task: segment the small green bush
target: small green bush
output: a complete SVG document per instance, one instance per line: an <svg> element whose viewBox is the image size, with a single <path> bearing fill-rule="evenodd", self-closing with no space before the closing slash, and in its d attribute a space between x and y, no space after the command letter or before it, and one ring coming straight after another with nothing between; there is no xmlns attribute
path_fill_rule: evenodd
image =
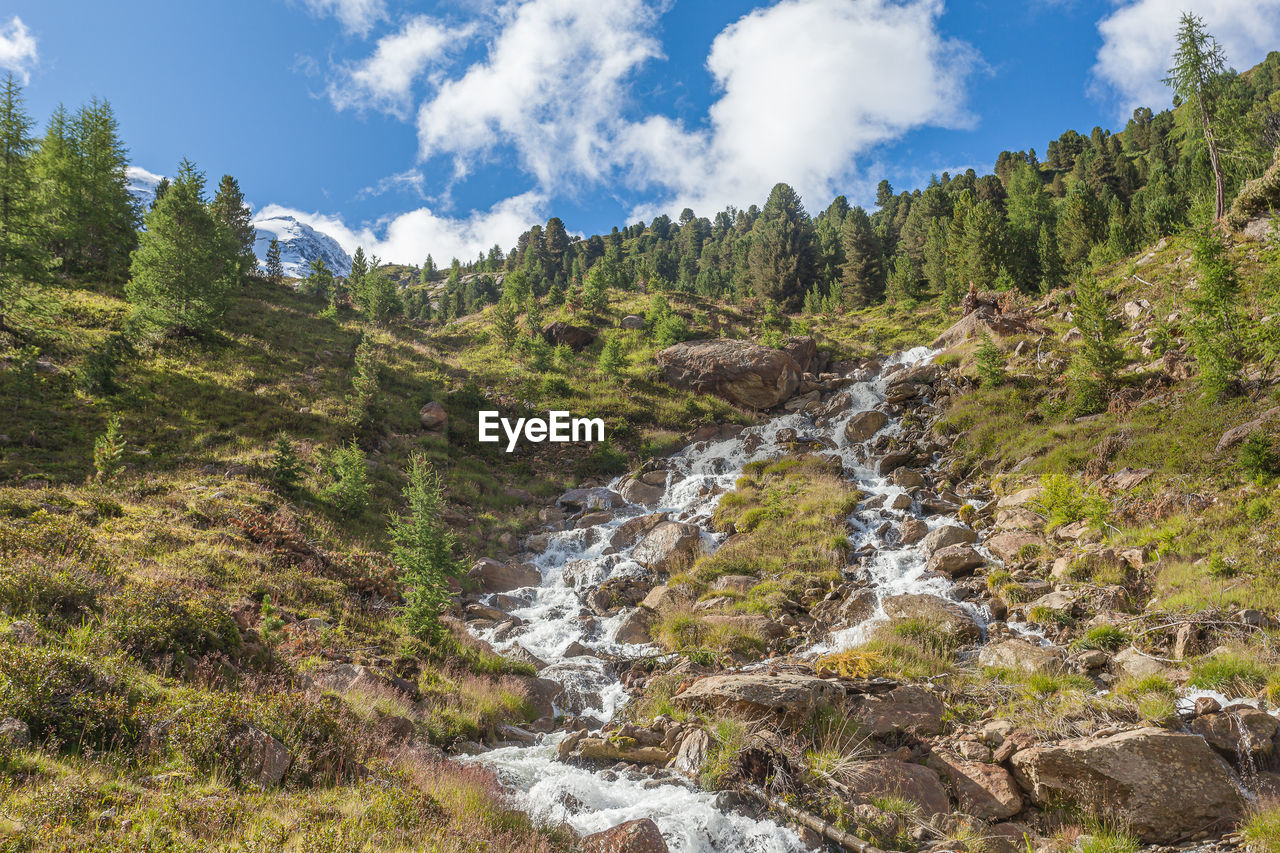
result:
<svg viewBox="0 0 1280 853"><path fill-rule="evenodd" d="M107 603L104 625L106 631L130 654L143 659L165 654L177 654L195 656L215 651L234 651L240 647L240 634L234 621L220 603L208 598L189 599L179 590L148 582L135 582L128 585Z"/></svg>
<svg viewBox="0 0 1280 853"><path fill-rule="evenodd" d="M55 739L63 744L102 747L129 746L136 742L141 729L137 714L144 698L121 663L113 659L95 659L52 646L28 646L15 643L0 643L0 716L13 717L26 723L36 741Z"/></svg>
<svg viewBox="0 0 1280 853"><path fill-rule="evenodd" d="M330 458L330 474L333 482L323 490L322 495L339 514L345 517L352 518L363 514L369 505L370 485L368 481L365 457L355 442L334 450Z"/></svg>

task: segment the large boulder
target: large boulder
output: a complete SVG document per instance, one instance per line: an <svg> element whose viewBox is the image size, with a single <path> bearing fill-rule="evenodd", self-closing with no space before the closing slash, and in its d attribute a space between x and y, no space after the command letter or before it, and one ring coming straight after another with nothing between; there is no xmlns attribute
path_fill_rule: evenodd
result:
<svg viewBox="0 0 1280 853"><path fill-rule="evenodd" d="M1031 319L1020 314L1002 313L996 303L996 294L987 294L985 300L981 299L975 310L967 314L937 337L931 345L933 349L950 349L969 340L980 338L985 334L995 337L1005 337L1032 333L1037 330Z"/></svg>
<svg viewBox="0 0 1280 853"><path fill-rule="evenodd" d="M900 796L920 806L920 816L927 820L937 815L950 813L949 799L937 772L923 765L904 762L889 758L858 764L848 787L855 797L864 801L884 796Z"/></svg>
<svg viewBox="0 0 1280 853"><path fill-rule="evenodd" d="M1054 647L1043 647L1019 638L1013 638L1002 641L989 643L980 650L978 661L980 666L995 669L1001 669L1032 674L1041 673L1054 674L1064 672L1064 663L1061 651Z"/></svg>
<svg viewBox="0 0 1280 853"><path fill-rule="evenodd" d="M234 759L236 771L242 780L265 788L275 787L282 782L292 763L292 757L285 745L266 732L252 726L243 726L231 739L230 746Z"/></svg>
<svg viewBox="0 0 1280 853"><path fill-rule="evenodd" d="M618 625L613 638L615 642L626 644L646 644L651 642L651 629L654 622L654 612L642 607L637 607L629 612Z"/></svg>
<svg viewBox="0 0 1280 853"><path fill-rule="evenodd" d="M1045 556L1048 552L1048 544L1042 536L1026 532L1010 531L991 536L984 544L992 554L1006 564Z"/></svg>
<svg viewBox="0 0 1280 853"><path fill-rule="evenodd" d="M668 848L657 825L650 819L644 818L627 822L603 831L585 836L582 840L582 853L668 853Z"/></svg>
<svg viewBox="0 0 1280 853"><path fill-rule="evenodd" d="M694 710L731 711L747 715L755 719L764 717L778 719L803 720L815 710L837 700L844 693L839 687L823 679L797 673L732 673L701 678L677 694L673 700L678 706Z"/></svg>
<svg viewBox="0 0 1280 853"><path fill-rule="evenodd" d="M639 505L652 506L656 505L666 491L665 485L648 484L639 478L629 478L619 486L619 493L626 502Z"/></svg>
<svg viewBox="0 0 1280 853"><path fill-rule="evenodd" d="M697 526L685 523L665 521L655 526L634 548L631 555L632 559L654 572L667 573L682 563L690 561L701 551L701 532Z"/></svg>
<svg viewBox="0 0 1280 853"><path fill-rule="evenodd" d="M800 385L802 371L793 358L784 352L741 340L722 339L683 342L658 352L656 360L666 381L679 388L697 393L714 394L743 407L761 409L777 406L791 397Z"/></svg>
<svg viewBox="0 0 1280 853"><path fill-rule="evenodd" d="M971 544L977 541L977 533L970 528L951 525L945 525L930 531L921 542L921 548L928 555L932 556L936 551L957 544Z"/></svg>
<svg viewBox="0 0 1280 853"><path fill-rule="evenodd" d="M955 795L961 812L988 821L1000 820L1013 816L1023 809L1022 794L1010 773L1002 767L989 763L966 760L952 753L937 751L932 754L928 763L948 784Z"/></svg>
<svg viewBox="0 0 1280 853"><path fill-rule="evenodd" d="M435 400L421 407L419 414L420 422L424 430L431 432L446 432L448 425L448 415L442 404Z"/></svg>
<svg viewBox="0 0 1280 853"><path fill-rule="evenodd" d="M668 519L668 513L655 513L631 518L616 528L610 539L610 544L613 548L622 549L630 547L660 524Z"/></svg>
<svg viewBox="0 0 1280 853"><path fill-rule="evenodd" d="M802 373L812 371L815 358L817 354L816 342L809 336L799 336L786 339L783 343L782 350L794 360Z"/></svg>
<svg viewBox="0 0 1280 853"><path fill-rule="evenodd" d="M887 616L896 620L917 620L933 624L964 642L973 642L981 639L981 630L967 611L955 602L925 593L914 593L886 597L883 601L883 608Z"/></svg>
<svg viewBox="0 0 1280 853"><path fill-rule="evenodd" d="M970 572L986 563L986 559L969 544L955 544L938 549L930 557L926 566L929 571L944 573L951 576L956 576Z"/></svg>
<svg viewBox="0 0 1280 853"><path fill-rule="evenodd" d="M844 596L821 601L810 608L809 615L816 621L832 628L841 628L859 624L872 616L875 610L877 599L875 592L868 588L850 591Z"/></svg>
<svg viewBox="0 0 1280 853"><path fill-rule="evenodd" d="M1038 805L1063 801L1082 808L1096 816L1127 825L1143 842L1169 844L1205 830L1227 825L1242 816L1245 804L1227 765L1201 736L1150 728L1142 728L1104 737L1088 737L1020 750L1011 758L1016 779Z"/></svg>
<svg viewBox="0 0 1280 853"><path fill-rule="evenodd" d="M933 693L918 686L904 685L883 694L866 696L850 711L850 717L858 723L861 730L875 737L884 737L901 731L922 736L937 735L942 731L945 707Z"/></svg>
<svg viewBox="0 0 1280 853"><path fill-rule="evenodd" d="M555 321L542 329L542 335L551 345L567 345L576 352L585 349L595 340L596 335L593 330L585 328L573 326L562 321Z"/></svg>
<svg viewBox="0 0 1280 853"><path fill-rule="evenodd" d="M888 424L890 418L884 413L877 410L866 410L853 415L847 423L845 429L845 436L850 443L862 443L873 436Z"/></svg>
<svg viewBox="0 0 1280 853"><path fill-rule="evenodd" d="M475 563L467 575L479 583L485 591L491 593L506 592L520 588L540 586L542 579L541 573L535 566L525 563L506 563L484 558Z"/></svg>

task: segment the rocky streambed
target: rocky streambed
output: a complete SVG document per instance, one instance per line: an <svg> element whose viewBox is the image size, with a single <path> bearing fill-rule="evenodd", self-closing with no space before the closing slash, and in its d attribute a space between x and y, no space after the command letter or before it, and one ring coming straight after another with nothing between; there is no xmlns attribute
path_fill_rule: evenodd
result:
<svg viewBox="0 0 1280 853"><path fill-rule="evenodd" d="M571 491L541 513L546 529L527 538L527 553L509 563L482 561L472 572L488 592L464 606L470 630L507 655L535 665L547 716L528 729L508 729L509 740L468 759L497 770L520 807L542 820L567 823L610 850L791 851L826 843L848 847L866 843L813 821L772 819L763 786L783 773L767 733L799 723L821 708L836 707L872 746L832 786L850 805L852 821L885 829L884 797L904 797L917 806L903 832L922 848L951 849L963 826L989 850L1026 850L1024 836L1038 837L1046 808L1065 802L1121 822L1148 843L1220 836L1270 780L1256 770L1273 752L1277 720L1266 712L1208 700L1184 709L1194 720L1184 729L1137 724L1050 736L986 713L979 724L951 726L947 707L932 684L843 676L824 667L822 656L864 643L880 625L898 622L941 626L978 666L1031 674L1079 674L1104 695L1120 678L1163 666L1145 655L1058 647L1033 614L1125 608L1123 588L1067 590L1031 571L1031 559L1049 549L1030 489L1000 499L976 486L951 487L937 469L950 444L927 426L957 381L931 362L935 351L922 348L842 374L805 375L782 412L756 427L706 427L682 452L604 486ZM802 453L824 457L860 490L862 500L847 522L850 555L842 583L774 613L709 612L704 618L766 637L773 657L727 670L664 657L649 638L656 617L682 593L666 583L670 572L725 544L710 522L717 503L752 463ZM655 669L683 677L671 701L680 710L752 718L766 734L736 793L702 791L694 782L715 743L704 727L663 715L644 726L619 719L631 694L644 689ZM994 595L987 578L999 568L1019 587L1015 606ZM730 576L716 580L728 593L760 579ZM1142 555L1096 551L1100 559L1141 562Z"/></svg>

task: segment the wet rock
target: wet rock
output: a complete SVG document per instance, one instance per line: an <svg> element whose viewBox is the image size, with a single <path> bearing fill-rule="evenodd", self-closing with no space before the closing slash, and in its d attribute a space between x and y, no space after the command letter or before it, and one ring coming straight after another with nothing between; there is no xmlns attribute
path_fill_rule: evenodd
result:
<svg viewBox="0 0 1280 853"><path fill-rule="evenodd" d="M978 659L979 665L986 668L1001 669L1032 674L1039 673L1054 674L1063 672L1065 668L1061 651L1053 647L1043 647L1022 639L1015 638L1002 641L989 643L981 649Z"/></svg>
<svg viewBox="0 0 1280 853"><path fill-rule="evenodd" d="M925 478L921 473L912 469L904 468L899 468L894 471L891 478L892 483L897 486L908 489L919 488L925 486Z"/></svg>
<svg viewBox="0 0 1280 853"><path fill-rule="evenodd" d="M562 321L555 321L542 329L542 336L552 345L567 345L577 353L589 346L596 338L595 332L591 329L574 326Z"/></svg>
<svg viewBox="0 0 1280 853"><path fill-rule="evenodd" d="M823 679L797 673L734 673L701 678L676 695L673 701L680 707L696 710L731 711L759 717L793 720L802 719L818 708L838 699L844 693L840 688Z"/></svg>
<svg viewBox="0 0 1280 853"><path fill-rule="evenodd" d="M651 819L645 818L624 823L607 830L585 836L582 840L582 853L668 853L669 849L664 840L658 827Z"/></svg>
<svg viewBox="0 0 1280 853"><path fill-rule="evenodd" d="M448 425L448 415L441 403L434 401L423 406L419 412L420 423L425 431L432 432L446 432Z"/></svg>
<svg viewBox="0 0 1280 853"><path fill-rule="evenodd" d="M474 564L468 574L470 578L477 581L486 592L506 592L524 587L539 586L543 578L537 567L526 563L504 563L484 558Z"/></svg>
<svg viewBox="0 0 1280 853"><path fill-rule="evenodd" d="M917 686L905 685L879 695L869 695L861 698L850 712L851 718L856 720L864 731L875 737L883 737L900 732L907 732L920 736L936 735L942 731L945 708L939 699L929 691Z"/></svg>
<svg viewBox="0 0 1280 853"><path fill-rule="evenodd" d="M792 357L783 352L744 341L722 339L684 342L660 351L655 358L665 380L676 387L696 393L711 393L743 407L761 409L772 408L790 398L799 386L803 371Z"/></svg>
<svg viewBox="0 0 1280 853"><path fill-rule="evenodd" d="M1016 780L1038 805L1064 800L1098 817L1121 822L1145 842L1168 843L1233 822L1241 816L1245 806L1226 764L1200 736L1153 728L1143 728L1104 737L1088 737L1020 750L1011 757Z"/></svg>
<svg viewBox="0 0 1280 853"><path fill-rule="evenodd" d="M988 821L999 820L1013 816L1023 809L1023 800L1021 791L1010 773L1002 767L989 763L967 760L946 751L937 751L929 758L928 765L937 771L954 793L961 812Z"/></svg>
<svg viewBox="0 0 1280 853"><path fill-rule="evenodd" d="M1280 721L1266 712L1249 706L1237 705L1215 713L1206 713L1192 720L1189 727L1193 733L1201 735L1213 747L1229 759L1234 760L1246 756L1258 757L1269 756L1275 751L1274 739L1280 726Z"/></svg>
<svg viewBox="0 0 1280 853"><path fill-rule="evenodd" d="M662 766L666 765L671 757L667 751L659 746L644 746L636 744L632 738L606 738L588 736L579 742L574 752L575 756L590 761L609 762L622 761L635 764Z"/></svg>
<svg viewBox="0 0 1280 853"><path fill-rule="evenodd" d="M926 567L928 571L944 573L952 577L968 573L985 564L987 560L969 544L956 544L941 548L934 552L929 559Z"/></svg>
<svg viewBox="0 0 1280 853"><path fill-rule="evenodd" d="M924 538L921 543L921 548L926 554L931 556L938 550L957 544L971 544L977 542L977 533L969 528L952 525L945 525L932 530Z"/></svg>
<svg viewBox="0 0 1280 853"><path fill-rule="evenodd" d="M253 726L243 726L229 743L239 777L244 781L266 788L275 787L282 782L292 763L293 759L285 745L269 734Z"/></svg>
<svg viewBox="0 0 1280 853"><path fill-rule="evenodd" d="M696 525L667 521L657 525L637 544L632 553L632 559L654 572L670 573L673 569L692 561L701 550L701 533Z"/></svg>
<svg viewBox="0 0 1280 853"><path fill-rule="evenodd" d="M905 546L913 545L921 541L930 532L927 525L922 519L910 518L903 521L898 528L899 543Z"/></svg>
<svg viewBox="0 0 1280 853"><path fill-rule="evenodd" d="M619 550L631 547L641 538L649 533L658 525L668 519L668 513L654 513L629 519L615 530L610 539L610 546Z"/></svg>
<svg viewBox="0 0 1280 853"><path fill-rule="evenodd" d="M874 613L876 602L876 593L868 588L855 590L851 589L841 596L822 601L810 608L809 615L815 620L832 628L840 628L859 624L869 618Z"/></svg>
<svg viewBox="0 0 1280 853"><path fill-rule="evenodd" d="M504 653L504 656L514 661L527 664L531 666L536 670L540 670L545 668L547 664L523 646L517 643Z"/></svg>
<svg viewBox="0 0 1280 853"><path fill-rule="evenodd" d="M914 458L914 454L906 452L890 452L881 456L876 466L876 470L879 476L886 477L898 468L911 463Z"/></svg>
<svg viewBox="0 0 1280 853"><path fill-rule="evenodd" d="M889 419L886 414L877 410L867 410L853 416L846 425L845 430L846 439L852 443L862 443L873 436L888 424Z"/></svg>
<svg viewBox="0 0 1280 853"><path fill-rule="evenodd" d="M638 478L632 478L625 481L619 488L619 492L623 499L629 503L643 505L651 507L657 504L665 492L665 487L661 485L652 485L644 482Z"/></svg>
<svg viewBox="0 0 1280 853"><path fill-rule="evenodd" d="M655 618L654 613L642 607L637 607L629 612L623 619L616 630L614 637L615 642L626 644L646 644L651 642L650 632Z"/></svg>
<svg viewBox="0 0 1280 853"><path fill-rule="evenodd" d="M888 796L900 796L920 805L920 816L926 819L951 812L948 797L937 772L923 765L908 763L889 758L859 764L848 787L853 795L864 802L873 798Z"/></svg>
<svg viewBox="0 0 1280 853"><path fill-rule="evenodd" d="M917 619L938 625L964 642L977 641L981 636L981 631L968 612L954 602L927 594L904 594L885 598L883 604L885 612L891 619Z"/></svg>
<svg viewBox="0 0 1280 853"><path fill-rule="evenodd" d="M593 511L620 507L625 503L619 494L609 489L601 487L573 489L561 495L557 500L557 504L570 511Z"/></svg>
<svg viewBox="0 0 1280 853"><path fill-rule="evenodd" d="M700 727L686 733L681 740L678 751L670 764L670 768L691 777L697 777L705 763L710 746L710 736Z"/></svg>

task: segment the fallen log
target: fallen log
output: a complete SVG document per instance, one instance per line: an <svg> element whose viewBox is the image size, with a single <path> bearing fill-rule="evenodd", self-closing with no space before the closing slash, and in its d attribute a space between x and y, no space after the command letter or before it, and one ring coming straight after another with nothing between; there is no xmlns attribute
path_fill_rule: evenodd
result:
<svg viewBox="0 0 1280 853"><path fill-rule="evenodd" d="M820 834L827 840L839 845L845 849L854 853L884 853L880 849L812 814L793 807L778 798L772 797L756 785L744 784L742 790L772 809L799 824Z"/></svg>

